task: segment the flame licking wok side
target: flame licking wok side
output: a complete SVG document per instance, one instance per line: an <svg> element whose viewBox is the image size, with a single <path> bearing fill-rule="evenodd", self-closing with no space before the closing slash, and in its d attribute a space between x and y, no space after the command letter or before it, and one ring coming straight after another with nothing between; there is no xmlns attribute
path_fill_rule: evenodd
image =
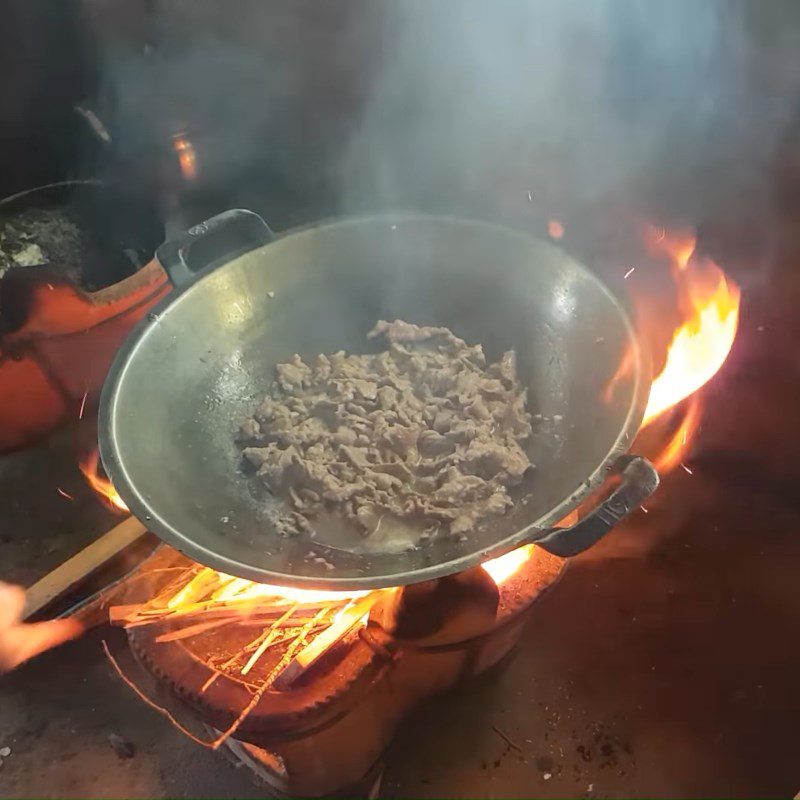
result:
<svg viewBox="0 0 800 800"><path fill-rule="evenodd" d="M99 452L96 450L78 461L80 469L90 486L103 500L106 504L114 510L125 512L129 510L110 481L99 474Z"/></svg>
<svg viewBox="0 0 800 800"><path fill-rule="evenodd" d="M702 409L700 397L695 393L718 372L730 353L737 332L741 294L737 285L713 260L696 255L696 236L685 232L668 233L662 229L649 228L646 242L654 255L668 258L678 295L678 306L682 320L672 335L663 368L652 383L642 427L648 425L686 398L691 397L681 423L654 461L659 472L666 474L680 463L693 435L698 428Z"/></svg>
<svg viewBox="0 0 800 800"><path fill-rule="evenodd" d="M726 360L735 339L739 319L740 289L711 259L695 257L695 239L684 235L672 238L665 235L653 240L653 247L669 257L678 293L679 306L685 320L674 332L664 367L652 384L643 424L646 425L668 409L694 393L716 374Z"/></svg>

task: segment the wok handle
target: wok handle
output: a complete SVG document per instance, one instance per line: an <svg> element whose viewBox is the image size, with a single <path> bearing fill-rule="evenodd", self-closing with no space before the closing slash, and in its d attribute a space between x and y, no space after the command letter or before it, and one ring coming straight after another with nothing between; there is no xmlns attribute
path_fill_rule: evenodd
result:
<svg viewBox="0 0 800 800"><path fill-rule="evenodd" d="M576 524L570 527L549 529L542 537L534 540L538 546L550 553L562 557L574 556L592 546L633 510L655 491L659 483L659 477L656 470L648 460L640 456L624 455L616 461L612 471L622 473L622 483L601 503Z"/></svg>
<svg viewBox="0 0 800 800"><path fill-rule="evenodd" d="M156 251L156 258L167 273L174 286L180 288L196 280L200 275L273 240L275 236L264 220L256 213L243 209L230 209L206 220L160 245Z"/></svg>

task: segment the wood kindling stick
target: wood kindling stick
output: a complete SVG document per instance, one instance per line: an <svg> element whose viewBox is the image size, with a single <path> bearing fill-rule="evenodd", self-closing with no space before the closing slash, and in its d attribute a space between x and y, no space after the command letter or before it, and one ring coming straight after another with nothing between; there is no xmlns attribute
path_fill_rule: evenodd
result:
<svg viewBox="0 0 800 800"><path fill-rule="evenodd" d="M146 529L139 520L132 516L123 521L38 581L26 590L26 601L23 613L24 620L29 618L52 602L76 587L91 574L106 564L146 533Z"/></svg>
<svg viewBox="0 0 800 800"><path fill-rule="evenodd" d="M175 607L183 606L187 606L191 603L200 601L214 589L219 586L221 576L214 570L206 568L202 570L191 578L182 588L176 591L172 597L168 599L168 603L174 603Z"/></svg>
<svg viewBox="0 0 800 800"><path fill-rule="evenodd" d="M288 688L329 650L333 646L358 624L382 595L384 591L375 591L345 607L331 625L323 631L291 660L276 678L274 682L275 688L280 689Z"/></svg>
<svg viewBox="0 0 800 800"><path fill-rule="evenodd" d="M212 601L195 604L184 608L166 609L149 609L143 606L115 606L110 609L109 616L112 623L126 627L131 627L184 620L188 621L195 617L209 620L224 617L239 618L244 622L254 617L265 619L265 622L279 617L289 609L312 614L320 608L320 603L284 603L280 605L269 605L260 599L244 601Z"/></svg>
<svg viewBox="0 0 800 800"><path fill-rule="evenodd" d="M155 640L158 643L165 643L189 638L211 630L231 623L231 620L223 619L221 620L214 620L196 624L158 635Z"/></svg>
<svg viewBox="0 0 800 800"><path fill-rule="evenodd" d="M292 607L285 612L283 616L279 618L268 634L259 645L241 671L241 675L246 675L258 661L262 655L279 634L281 624L287 621L292 615L295 609Z"/></svg>

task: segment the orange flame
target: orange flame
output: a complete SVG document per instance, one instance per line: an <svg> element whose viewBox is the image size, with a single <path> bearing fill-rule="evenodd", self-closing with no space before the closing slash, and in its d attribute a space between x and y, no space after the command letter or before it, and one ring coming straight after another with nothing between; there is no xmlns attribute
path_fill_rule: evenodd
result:
<svg viewBox="0 0 800 800"><path fill-rule="evenodd" d="M220 573L227 582L214 596L215 600L223 601L235 598L239 600L274 597L302 603L309 602L340 602L346 599L357 599L368 595L371 590L357 591L326 591L303 589L267 584L257 583L241 578L237 578ZM523 546L504 555L486 562L481 565L494 581L499 586L517 572L532 556L534 544ZM184 599L176 595L169 602L170 607L179 606Z"/></svg>
<svg viewBox="0 0 800 800"><path fill-rule="evenodd" d="M532 543L518 548L502 556L483 563L482 567L489 575L498 587L519 571L532 555L534 546Z"/></svg>
<svg viewBox="0 0 800 800"><path fill-rule="evenodd" d="M301 603L326 603L339 604L366 597L373 590L353 591L329 591L297 588L254 582L247 579L231 576L221 572L208 568L201 571L168 600L167 608L174 609L180 608L191 602L201 592L211 577L220 586L213 592L212 599L217 602L244 602L263 599ZM534 544L523 546L500 557L485 562L482 567L499 586L519 571L532 555ZM389 592L395 589L381 590Z"/></svg>
<svg viewBox="0 0 800 800"><path fill-rule="evenodd" d="M727 358L736 336L741 296L738 287L712 259L699 257L696 252L696 236L687 232L668 232L661 228L647 229L646 243L652 255L667 258L678 293L678 306L682 314L682 321L672 335L663 369L652 383L642 426L644 428L686 398L692 397L679 426L653 462L660 473L667 473L680 464L691 474L690 469L681 462L699 425L702 407L699 397L694 394L717 373Z"/></svg>
<svg viewBox="0 0 800 800"><path fill-rule="evenodd" d="M253 582L246 579L231 577L221 573L222 577L230 579L215 596L215 600L224 601L234 598L238 600L248 600L262 598L274 597L301 603L312 602L341 602L366 596L371 591L325 591L309 589L303 589Z"/></svg>
<svg viewBox="0 0 800 800"><path fill-rule="evenodd" d="M517 573L533 555L535 544L524 545L497 558L484 562L481 566L489 575L495 583L499 587ZM574 511L569 514L559 523L557 527L565 527L575 524L578 520L578 512Z"/></svg>
<svg viewBox="0 0 800 800"><path fill-rule="evenodd" d="M679 295L679 303L686 319L676 330L669 346L665 366L652 383L643 425L647 425L661 414L698 390L716 374L726 360L735 339L738 324L740 301L740 289L711 259L695 257L695 238L686 234L665 235L650 240L654 251L667 255L670 260Z"/></svg>
<svg viewBox="0 0 800 800"><path fill-rule="evenodd" d="M113 509L125 512L129 510L110 481L99 474L98 470L99 460L99 454L96 450L79 462L80 469L92 489L99 494L104 501L106 505Z"/></svg>
<svg viewBox="0 0 800 800"><path fill-rule="evenodd" d="M653 459L653 463L659 473L666 474L680 464L691 440L699 425L701 408L699 397L695 395L689 401L689 406L679 427L661 451L658 456Z"/></svg>
<svg viewBox="0 0 800 800"><path fill-rule="evenodd" d="M664 228L647 226L645 233L645 243L651 254L657 257L666 255L675 269L682 271L686 269L695 252L696 244L696 236L690 231L683 230L679 231L672 231L668 234Z"/></svg>
<svg viewBox="0 0 800 800"><path fill-rule="evenodd" d="M251 601L286 602L306 604L329 603L342 606L341 615L353 601L375 594L375 590L351 591L329 591L297 588L253 582L247 579L232 576L210 568L203 568L167 601L166 608L172 610L184 608L196 601L197 597L206 594L210 583L216 586L210 597L211 601L219 603L230 602L246 604ZM533 554L534 544L521 547L502 556L484 563L482 567L499 586L519 571ZM385 594L397 590L391 588L377 591ZM366 624L367 614L361 622Z"/></svg>
<svg viewBox="0 0 800 800"><path fill-rule="evenodd" d="M173 138L173 148L177 154L181 172L184 179L188 181L194 180L197 176L197 161L195 148L189 139L183 135L179 134Z"/></svg>

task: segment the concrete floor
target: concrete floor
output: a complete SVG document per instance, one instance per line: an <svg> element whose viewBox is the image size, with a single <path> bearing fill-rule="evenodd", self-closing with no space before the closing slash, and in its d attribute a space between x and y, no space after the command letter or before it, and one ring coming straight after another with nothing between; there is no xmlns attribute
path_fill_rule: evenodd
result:
<svg viewBox="0 0 800 800"><path fill-rule="evenodd" d="M494 680L428 704L404 724L388 754L383 797L792 797L800 787L800 695L797 678L800 655L800 502L796 498L798 435L796 417L800 335L783 311L753 302L746 311L736 354L705 394L704 426L690 461L692 476L678 468L647 507L591 551L574 560L559 586L541 602L508 669ZM0 768L0 797L261 797L249 774L187 740L121 684L100 652L100 632L51 652L0 680L0 745L13 749ZM112 516L92 500L75 466L68 436L61 436L34 450L0 460L0 483L4 511L0 526L0 576L27 584L113 524ZM108 743L112 732L134 744L134 757L122 759ZM76 497L73 503L55 494L57 485ZM798 306L785 300L786 315ZM515 744L511 748L495 728Z"/></svg>

